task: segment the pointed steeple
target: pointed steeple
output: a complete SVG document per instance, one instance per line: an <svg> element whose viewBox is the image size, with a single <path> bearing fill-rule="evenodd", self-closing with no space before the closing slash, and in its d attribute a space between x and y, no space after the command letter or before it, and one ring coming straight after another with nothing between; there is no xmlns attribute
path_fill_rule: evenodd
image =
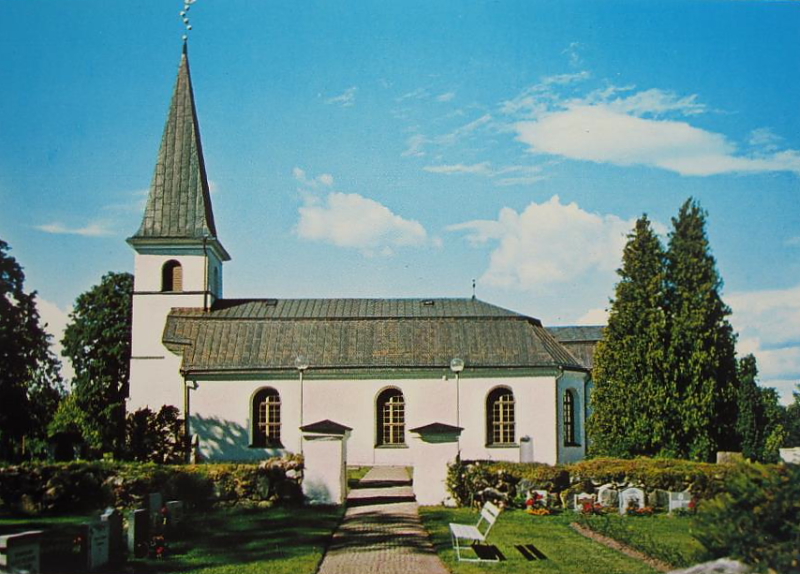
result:
<svg viewBox="0 0 800 574"><path fill-rule="evenodd" d="M173 243L182 245L201 243L219 248L223 260L231 259L217 238L204 160L189 67L187 46L185 40L176 83L142 222L140 228L128 241L135 248L139 246Z"/></svg>

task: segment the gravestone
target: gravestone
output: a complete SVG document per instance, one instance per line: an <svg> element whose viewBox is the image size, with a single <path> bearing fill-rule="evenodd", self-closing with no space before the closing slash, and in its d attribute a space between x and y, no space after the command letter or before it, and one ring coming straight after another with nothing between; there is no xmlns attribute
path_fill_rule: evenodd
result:
<svg viewBox="0 0 800 574"><path fill-rule="evenodd" d="M184 505L183 501L176 500L166 501L167 519L167 527L173 528L182 522L184 517Z"/></svg>
<svg viewBox="0 0 800 574"><path fill-rule="evenodd" d="M43 531L28 531L22 533L0 536L0 570L4 572L26 572L30 574L40 574L40 545Z"/></svg>
<svg viewBox="0 0 800 574"><path fill-rule="evenodd" d="M530 494L535 501L535 505L537 505L545 508L549 507L549 492L545 490L530 490Z"/></svg>
<svg viewBox="0 0 800 574"><path fill-rule="evenodd" d="M792 464L800 464L800 447L795 447L793 448L780 448L779 452L782 462Z"/></svg>
<svg viewBox="0 0 800 574"><path fill-rule="evenodd" d="M148 547L150 531L150 522L148 510L142 509L138 509L129 513L128 528L128 549L129 555L137 557L142 557L146 555L148 551Z"/></svg>
<svg viewBox="0 0 800 574"><path fill-rule="evenodd" d="M123 517L121 512L113 508L107 508L105 512L99 517L101 521L108 523L109 533L109 563L116 564L122 560L124 551L123 534Z"/></svg>
<svg viewBox="0 0 800 574"><path fill-rule="evenodd" d="M644 508L645 504L645 495L642 489L638 488L627 488L620 493L619 498L619 508L620 514L625 515L629 507Z"/></svg>
<svg viewBox="0 0 800 574"><path fill-rule="evenodd" d="M669 492L669 510L670 514L673 510L680 509L689 509L692 498L691 492L687 490L682 492Z"/></svg>
<svg viewBox="0 0 800 574"><path fill-rule="evenodd" d="M147 498L147 509L151 526L157 530L161 526L163 526L163 517L162 513L163 503L163 498L161 493L150 493Z"/></svg>
<svg viewBox="0 0 800 574"><path fill-rule="evenodd" d="M598 489L597 496L598 502L605 507L616 508L619 503L619 491L611 485L603 485Z"/></svg>
<svg viewBox="0 0 800 574"><path fill-rule="evenodd" d="M110 530L108 521L98 520L82 525L83 535L86 542L86 550L85 563L88 570L93 571L105 566L109 563Z"/></svg>
<svg viewBox="0 0 800 574"><path fill-rule="evenodd" d="M574 511L579 512L583 509L583 505L588 502L588 503L593 504L596 502L596 495L583 492L578 494L574 495Z"/></svg>
<svg viewBox="0 0 800 574"><path fill-rule="evenodd" d="M534 453L533 442L530 436L525 435L520 438L520 463L534 463Z"/></svg>

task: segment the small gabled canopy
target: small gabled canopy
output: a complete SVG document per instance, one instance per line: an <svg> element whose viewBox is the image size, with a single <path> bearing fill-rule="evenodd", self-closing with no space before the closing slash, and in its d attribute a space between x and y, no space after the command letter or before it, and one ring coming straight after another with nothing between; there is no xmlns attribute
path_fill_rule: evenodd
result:
<svg viewBox="0 0 800 574"><path fill-rule="evenodd" d="M460 427L438 422L435 422L430 424L411 429L410 432L423 435L444 434L460 434L464 429Z"/></svg>
<svg viewBox="0 0 800 574"><path fill-rule="evenodd" d="M320 434L339 435L343 435L352 430L352 428L327 419L303 426L299 428L302 432Z"/></svg>
<svg viewBox="0 0 800 574"><path fill-rule="evenodd" d="M170 245L207 245L216 249L223 260L229 260L230 256L218 241L201 143L200 133L192 87L187 50L185 43L176 83L142 222L139 229L127 242L135 248Z"/></svg>

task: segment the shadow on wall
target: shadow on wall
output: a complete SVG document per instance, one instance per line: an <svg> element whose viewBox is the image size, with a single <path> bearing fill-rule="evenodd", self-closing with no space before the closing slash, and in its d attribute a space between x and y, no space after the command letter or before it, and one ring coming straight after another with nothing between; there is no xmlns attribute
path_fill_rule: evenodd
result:
<svg viewBox="0 0 800 574"><path fill-rule="evenodd" d="M286 454L286 449L250 447L250 438L248 429L237 423L214 417L207 418L193 414L190 418L192 434L199 436L199 446L202 460L218 462L227 461L259 461Z"/></svg>

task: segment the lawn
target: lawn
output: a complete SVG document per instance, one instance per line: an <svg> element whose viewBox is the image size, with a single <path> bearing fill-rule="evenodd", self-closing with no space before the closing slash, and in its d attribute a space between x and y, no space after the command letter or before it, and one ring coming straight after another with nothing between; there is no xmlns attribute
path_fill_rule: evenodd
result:
<svg viewBox="0 0 800 574"><path fill-rule="evenodd" d="M657 571L645 564L590 540L572 530L568 525L577 518L570 512L552 516L531 516L521 511L508 511L501 514L489 537L489 542L497 546L507 559L497 564L488 564L458 562L452 549L448 526L449 522L476 523L478 516L477 512L466 509L446 509L439 507L424 507L419 510L424 523L430 533L438 554L454 574L485 574L489 567L493 573L514 574L521 572L540 573L599 574L651 574ZM546 559L527 560L514 546L533 544Z"/></svg>
<svg viewBox="0 0 800 574"><path fill-rule="evenodd" d="M317 569L331 534L341 518L342 509L330 507L299 507L260 509L231 508L189 514L177 533L167 536L168 553L165 559L140 559L128 561L126 571L137 574L164 573L222 574L268 572L276 574L313 574ZM0 518L0 532L4 533L35 529L41 529L47 532L43 546L42 570L46 574L84 572L71 550L74 537L78 532L79 524L88 519L84 516L36 519L18 519Z"/></svg>
<svg viewBox="0 0 800 574"><path fill-rule="evenodd" d="M615 539L647 554L670 564L677 568L689 566L704 560L704 549L697 540L692 537L690 530L693 518L659 514L649 517L624 517L617 514L610 514L606 516L592 516L587 519L588 524L594 531Z"/></svg>

